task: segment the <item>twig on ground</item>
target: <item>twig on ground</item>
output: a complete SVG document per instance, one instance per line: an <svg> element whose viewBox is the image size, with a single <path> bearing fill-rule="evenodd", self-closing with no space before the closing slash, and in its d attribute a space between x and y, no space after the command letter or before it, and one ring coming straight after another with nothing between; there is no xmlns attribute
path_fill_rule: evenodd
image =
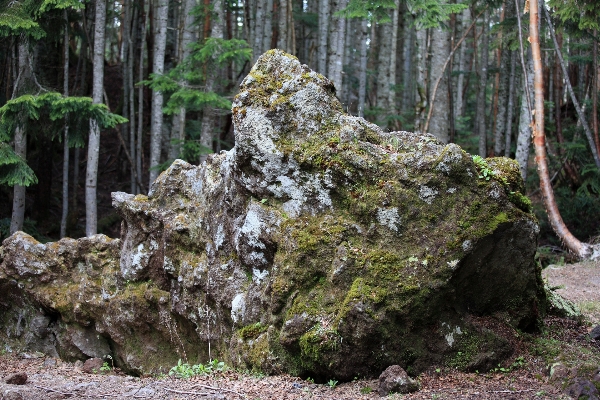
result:
<svg viewBox="0 0 600 400"><path fill-rule="evenodd" d="M197 384L192 387L199 387L203 388L217 391L221 391L233 393L239 395L240 397L244 397L244 395L240 393L233 390L228 389L224 388L215 387L207 385L201 384Z"/></svg>
<svg viewBox="0 0 600 400"><path fill-rule="evenodd" d="M31 385L39 389L45 390L47 391L59 393L66 396L74 396L75 394L76 393L68 392L63 392L59 390L47 387L36 385Z"/></svg>
<svg viewBox="0 0 600 400"><path fill-rule="evenodd" d="M202 396L206 396L214 394L214 393L203 392L199 392L183 391L167 388L162 388L165 390L169 392L171 392L181 394L195 395Z"/></svg>

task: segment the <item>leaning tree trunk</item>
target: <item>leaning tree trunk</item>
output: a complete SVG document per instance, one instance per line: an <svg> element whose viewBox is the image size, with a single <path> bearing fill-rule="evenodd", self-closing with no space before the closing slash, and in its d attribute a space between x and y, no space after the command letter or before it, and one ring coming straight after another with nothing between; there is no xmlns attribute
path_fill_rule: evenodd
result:
<svg viewBox="0 0 600 400"><path fill-rule="evenodd" d="M572 235L562 219L555 200L548 169L544 127L544 97L543 72L539 39L538 20L539 22L538 5L537 0L531 0L530 5L530 38L534 68L534 78L535 108L533 130L537 169L540 181L540 188L549 221L554 231L568 249L581 258L600 258L600 245L591 245L580 241ZM546 9L546 16L549 16Z"/></svg>
<svg viewBox="0 0 600 400"><path fill-rule="evenodd" d="M163 93L157 90L152 90L151 126L150 165L149 180L150 186L157 177L159 172L157 168L160 162L162 146L161 146L163 118ZM168 0L158 0L158 6L156 12L156 28L154 41L153 68L152 72L157 75L164 74L164 67L167 31L168 7Z"/></svg>
<svg viewBox="0 0 600 400"><path fill-rule="evenodd" d="M96 121L90 118L90 132L88 142L88 148L85 192L86 194L86 236L90 236L97 233L97 187L98 165L100 142L100 130ZM106 0L96 0L95 15L94 44L93 57L93 92L92 97L94 105L102 103L103 89L104 67L105 29L106 21Z"/></svg>
<svg viewBox="0 0 600 400"><path fill-rule="evenodd" d="M543 6L549 29L560 63L567 88L574 106L577 112L580 121L582 125L596 165L596 167L600 169L600 158L593 135L587 121L583 110L574 93L566 68L564 60L560 51L550 16L548 11L545 6Z"/></svg>

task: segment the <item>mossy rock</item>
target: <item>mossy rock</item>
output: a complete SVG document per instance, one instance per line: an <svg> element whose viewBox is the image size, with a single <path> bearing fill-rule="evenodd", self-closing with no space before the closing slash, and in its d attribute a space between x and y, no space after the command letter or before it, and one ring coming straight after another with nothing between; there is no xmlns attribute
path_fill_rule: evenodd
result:
<svg viewBox="0 0 600 400"><path fill-rule="evenodd" d="M73 253L65 264L20 270L18 256L27 249L5 241L0 272L0 284L13 280L25 285L31 275L36 282L49 281L87 259L91 276L82 280L85 270L61 278L69 292L81 297L79 312L73 307L74 295L34 287L22 290L23 295L65 324L77 323L95 327L111 345L123 366L136 371L149 371L180 358L203 362L212 357L242 367L272 373L284 372L324 379L348 380L358 376L376 376L388 366L398 364L414 375L436 362L468 369L483 369L509 355L503 331L538 329L546 304L540 271L534 259L539 229L523 195L523 184L514 161L500 158L477 161L455 144L442 144L433 135L404 132L385 132L363 119L344 114L330 81L287 54L273 49L262 56L241 85L232 108L236 144L233 150L210 156L199 168L178 159L155 181L147 197L113 193L113 203L123 220L122 239L107 252ZM497 324L480 325L477 318L489 318ZM104 291L115 297L103 301ZM47 246L36 258L52 251Z"/></svg>

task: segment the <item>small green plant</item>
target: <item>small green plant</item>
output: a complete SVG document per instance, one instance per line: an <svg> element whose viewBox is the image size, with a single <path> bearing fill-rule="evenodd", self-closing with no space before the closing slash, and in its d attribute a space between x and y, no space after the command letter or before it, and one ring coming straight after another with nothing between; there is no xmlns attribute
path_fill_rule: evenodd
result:
<svg viewBox="0 0 600 400"><path fill-rule="evenodd" d="M366 386L362 388L361 387L360 392L362 394L369 394L374 390L371 387L367 386Z"/></svg>
<svg viewBox="0 0 600 400"><path fill-rule="evenodd" d="M107 363L109 362L104 362L102 366L100 367L100 371L103 372L107 372L111 371L111 366Z"/></svg>
<svg viewBox="0 0 600 400"><path fill-rule="evenodd" d="M333 389L337 386L338 381L336 380L330 379L327 383L328 386Z"/></svg>
<svg viewBox="0 0 600 400"><path fill-rule="evenodd" d="M177 365L171 368L169 372L169 376L174 376L178 378L188 378L199 375L208 375L215 372L225 371L227 368L224 362L220 362L217 360L212 360L205 364L201 364L191 365L187 363L183 363L180 358Z"/></svg>
<svg viewBox="0 0 600 400"><path fill-rule="evenodd" d="M491 170L485 159L478 155L473 155L472 158L479 172L478 176L480 180L481 179L486 179L484 180L489 181L491 177L495 176L495 171Z"/></svg>
<svg viewBox="0 0 600 400"><path fill-rule="evenodd" d="M313 378L309 377L308 378L307 376L306 381L312 384L316 383L315 382Z"/></svg>

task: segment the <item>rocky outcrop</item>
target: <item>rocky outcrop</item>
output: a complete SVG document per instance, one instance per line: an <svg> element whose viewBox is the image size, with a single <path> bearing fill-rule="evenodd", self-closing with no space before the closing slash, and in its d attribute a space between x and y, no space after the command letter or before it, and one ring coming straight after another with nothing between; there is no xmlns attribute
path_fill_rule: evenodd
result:
<svg viewBox="0 0 600 400"><path fill-rule="evenodd" d="M263 55L243 82L233 105L236 147L212 156L199 167L177 160L154 183L148 196L113 193L113 204L124 219L120 241L100 236L41 245L21 232L5 240L0 255L0 290L9 295L0 298L0 333L14 350L25 347L68 358L102 357L109 352L117 365L130 371L145 372L174 365L179 358L194 362L217 358L235 366L342 380L360 376L376 376L388 366L398 364L414 375L432 363L482 370L510 354L511 348L497 324L534 330L544 310L544 294L539 270L534 260L538 228L525 197L517 164L510 159L474 159L455 144L443 145L432 136L403 132L382 132L377 126L343 112L330 81L283 52L274 50Z"/></svg>

